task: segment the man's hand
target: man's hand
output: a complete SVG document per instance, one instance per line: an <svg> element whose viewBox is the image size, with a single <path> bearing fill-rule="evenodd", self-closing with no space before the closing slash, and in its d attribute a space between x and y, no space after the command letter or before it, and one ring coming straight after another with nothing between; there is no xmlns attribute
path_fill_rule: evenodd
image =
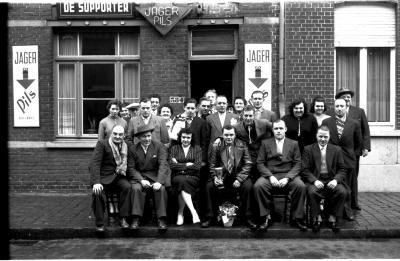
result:
<svg viewBox="0 0 400 261"><path fill-rule="evenodd" d="M270 175L269 179L272 185L272 186L276 187L280 187L280 183L279 182L276 178L277 177L271 176Z"/></svg>
<svg viewBox="0 0 400 261"><path fill-rule="evenodd" d="M176 159L177 158L173 158L172 157L171 162L176 164L177 163L178 163Z"/></svg>
<svg viewBox="0 0 400 261"><path fill-rule="evenodd" d="M188 167L194 165L192 162L187 162L186 165Z"/></svg>
<svg viewBox="0 0 400 261"><path fill-rule="evenodd" d="M334 179L328 183L327 186L328 188L333 189L337 186L337 181Z"/></svg>
<svg viewBox="0 0 400 261"><path fill-rule="evenodd" d="M315 187L319 190L323 188L324 186L324 185L321 181L318 180L314 181L314 183Z"/></svg>
<svg viewBox="0 0 400 261"><path fill-rule="evenodd" d="M207 165L207 163L203 161L201 163L201 167L203 167Z"/></svg>
<svg viewBox="0 0 400 261"><path fill-rule="evenodd" d="M235 188L239 188L240 186L240 182L237 180L235 180L233 184L234 189Z"/></svg>
<svg viewBox="0 0 400 261"><path fill-rule="evenodd" d="M287 184L289 180L288 178L284 178L278 181L280 185L281 188L285 187Z"/></svg>
<svg viewBox="0 0 400 261"><path fill-rule="evenodd" d="M103 188L102 184L98 183L93 185L93 189L92 190L95 195L100 195L103 189Z"/></svg>
<svg viewBox="0 0 400 261"><path fill-rule="evenodd" d="M152 185L154 191L157 191L161 188L162 184L158 182L153 183L153 187Z"/></svg>
<svg viewBox="0 0 400 261"><path fill-rule="evenodd" d="M367 149L363 149L362 152L362 156L365 157L367 156L369 152L368 151Z"/></svg>
<svg viewBox="0 0 400 261"><path fill-rule="evenodd" d="M149 181L144 179L142 181L141 179L141 184L143 188L147 188L151 187L151 185Z"/></svg>
<svg viewBox="0 0 400 261"><path fill-rule="evenodd" d="M217 147L220 146L221 142L221 140L222 139L218 138L214 141L213 146L213 147Z"/></svg>
<svg viewBox="0 0 400 261"><path fill-rule="evenodd" d="M221 184L223 184L223 183L222 179L219 178L215 176L214 179L214 185L217 186Z"/></svg>

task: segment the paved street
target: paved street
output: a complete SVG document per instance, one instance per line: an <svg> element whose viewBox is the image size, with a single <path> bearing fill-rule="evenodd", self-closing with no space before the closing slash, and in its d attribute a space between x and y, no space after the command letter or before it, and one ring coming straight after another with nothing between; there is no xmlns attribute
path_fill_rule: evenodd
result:
<svg viewBox="0 0 400 261"><path fill-rule="evenodd" d="M301 259L305 258L318 259L322 258L355 259L396 258L400 258L400 239L373 239L367 240L345 239L328 240L306 239L289 239L285 240L269 239L220 239L216 240L204 239L174 239L132 238L116 239L80 239L37 241L13 241L10 247L10 259L104 259L127 259L218 259L222 258L231 259L266 258L292 258Z"/></svg>

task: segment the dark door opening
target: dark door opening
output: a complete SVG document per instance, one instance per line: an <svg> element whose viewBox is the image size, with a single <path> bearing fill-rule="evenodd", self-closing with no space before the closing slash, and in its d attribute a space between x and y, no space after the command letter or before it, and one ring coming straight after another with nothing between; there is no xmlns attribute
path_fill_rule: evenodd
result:
<svg viewBox="0 0 400 261"><path fill-rule="evenodd" d="M196 99L197 101L204 96L205 92L210 89L215 89L218 95L225 95L230 103L232 102L233 88L233 72L234 66L236 61L190 61L191 85L191 97Z"/></svg>

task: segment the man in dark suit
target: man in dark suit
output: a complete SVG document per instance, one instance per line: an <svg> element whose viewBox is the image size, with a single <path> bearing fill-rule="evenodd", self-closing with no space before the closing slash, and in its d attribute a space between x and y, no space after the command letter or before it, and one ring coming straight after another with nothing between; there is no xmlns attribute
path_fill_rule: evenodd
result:
<svg viewBox="0 0 400 261"><path fill-rule="evenodd" d="M362 142L360 153L357 154L356 161L356 167L355 174L352 178L350 186L351 188L351 207L356 210L361 210L361 209L358 203L358 180L359 166L360 156L366 157L371 150L370 132L367 118L365 112L362 108L356 107L351 105L352 99L354 92L345 88L341 88L334 98L342 98L346 101L346 105L347 117L355 120L359 122L361 128Z"/></svg>
<svg viewBox="0 0 400 261"><path fill-rule="evenodd" d="M286 129L285 121L278 120L273 123L273 127L274 138L272 138L262 141L257 160L257 166L260 173L260 176L254 186L255 197L259 208L259 214L262 220L260 227L260 231L266 231L271 221L270 210L270 206L272 202L272 196L275 191L288 190L291 200L291 223L296 226L302 231L306 231L307 229L303 222L304 216L304 204L306 193L306 187L299 175L301 168L301 157L299 148L297 142L285 137Z"/></svg>
<svg viewBox="0 0 400 261"><path fill-rule="evenodd" d="M128 156L128 165L129 177L131 180L133 191L133 220L130 228L135 230L139 228L139 219L143 214L145 204L146 194L151 191L154 193L154 203L156 210L156 214L158 218L158 223L159 229L163 230L167 229L166 220L166 210L168 197L165 187L170 187L170 177L169 166L167 160L167 150L165 146L159 142L152 140L152 132L154 127L150 125L140 125L134 135L140 140L137 144L133 144L129 147Z"/></svg>
<svg viewBox="0 0 400 261"><path fill-rule="evenodd" d="M211 220L215 215L214 210L216 206L215 203L220 206L222 196L224 196L235 202L236 194L238 192L240 196L240 210L245 218L247 223L251 229L255 229L258 227L251 220L253 214L251 206L252 181L248 178L251 167L251 159L246 144L236 138L234 126L228 125L223 128L223 140L219 146L213 148L210 160L210 178L206 186L204 199L206 203L206 220L202 222L202 227L209 227Z"/></svg>
<svg viewBox="0 0 400 261"><path fill-rule="evenodd" d="M307 198L309 203L312 222L312 227L314 232L319 232L322 220L320 210L320 201L323 196L327 204L325 209L329 214L329 222L331 229L335 232L339 232L338 218L342 216L345 200L347 197L348 191L343 185L346 175L346 170L343 159L342 153L340 147L328 143L330 138L330 131L327 126L323 125L317 130L317 143L312 144L305 147L302 159L302 171L301 175L307 186Z"/></svg>
<svg viewBox="0 0 400 261"><path fill-rule="evenodd" d="M163 143L164 145L169 146L169 139L168 130L166 126L165 122L162 118L151 113L151 103L149 99L143 98L140 102L139 115L130 119L128 127L128 131L127 140L135 144L139 142L139 140L135 134L138 130L139 126L146 125L151 125L154 127L154 131L152 133L152 140Z"/></svg>
<svg viewBox="0 0 400 261"><path fill-rule="evenodd" d="M269 93L264 93L267 95L266 97L263 92L258 90L257 90L252 93L251 98L251 102L255 109L255 118L258 119L262 119L266 120L267 124L268 127L272 129L272 123L278 119L277 115L272 111L267 110L262 107L265 99L267 97Z"/></svg>
<svg viewBox="0 0 400 261"><path fill-rule="evenodd" d="M197 116L205 120L207 116L211 114L211 106L212 108L211 102L212 101L205 97L203 97L199 99L199 104L197 110Z"/></svg>
<svg viewBox="0 0 400 261"><path fill-rule="evenodd" d="M340 98L335 100L334 106L335 116L325 119L322 123L322 125L326 125L330 130L330 143L341 147L343 154L344 161L347 171L345 183L348 190L351 191L350 185L356 170L356 157L361 149L362 143L361 129L359 123L356 121L346 116L346 101ZM355 219L351 208L351 194L346 201L344 209L344 218L351 221Z"/></svg>
<svg viewBox="0 0 400 261"><path fill-rule="evenodd" d="M222 95L218 95L216 99L216 106L217 112L209 115L206 119L208 126L209 135L210 139L210 146L212 145L216 146L220 143L214 144L214 143L218 137L222 137L222 131L224 126L231 125L235 125L238 119L238 115L231 113L226 111L228 102L226 96ZM210 147L209 149L210 153L211 151Z"/></svg>
<svg viewBox="0 0 400 261"><path fill-rule="evenodd" d="M133 202L131 201L132 193L131 186L126 176L127 170L127 153L128 151L127 144L123 141L124 137L124 127L120 125L116 125L112 130L110 138L98 141L96 145L90 165L90 179L93 190L93 198L92 207L96 220L97 231L102 232L104 231L104 214L106 201L105 198L104 190L119 193L119 202L120 216L122 217L121 224L121 228L128 228L128 224L126 218L130 216L133 206Z"/></svg>

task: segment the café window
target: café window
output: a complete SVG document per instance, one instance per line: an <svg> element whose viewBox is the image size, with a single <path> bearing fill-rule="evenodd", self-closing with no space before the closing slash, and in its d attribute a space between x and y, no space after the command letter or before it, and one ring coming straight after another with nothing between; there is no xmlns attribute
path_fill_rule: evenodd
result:
<svg viewBox="0 0 400 261"><path fill-rule="evenodd" d="M57 80L57 135L63 137L86 137L97 136L99 121L108 115L106 104L113 99L117 99L131 103L139 100L140 87L139 82L139 33L135 32L61 32L57 33L56 63L55 61Z"/></svg>
<svg viewBox="0 0 400 261"><path fill-rule="evenodd" d="M395 14L393 6L389 4L371 3L357 3L340 5L335 8L335 49L336 55L335 60L336 68L335 72L336 78L336 91L342 87L346 87L354 91L353 104L362 108L366 111L367 117L371 128L386 128L393 129L395 122Z"/></svg>

